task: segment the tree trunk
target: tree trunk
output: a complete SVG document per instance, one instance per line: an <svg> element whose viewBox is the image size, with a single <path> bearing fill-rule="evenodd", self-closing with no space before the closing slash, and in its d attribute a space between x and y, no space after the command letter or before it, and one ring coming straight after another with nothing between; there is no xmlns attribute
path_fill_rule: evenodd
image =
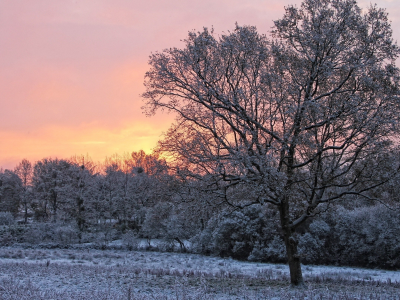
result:
<svg viewBox="0 0 400 300"><path fill-rule="evenodd" d="M290 280L292 285L295 286L304 286L304 282L303 280L301 267L300 258L298 254L298 249L297 245L298 243L294 237L293 238L293 233L284 233L284 238L285 242L288 261L290 273Z"/></svg>
<svg viewBox="0 0 400 300"><path fill-rule="evenodd" d="M290 227L289 208L288 202L284 200L280 208L280 216L286 250L288 261L290 273L290 280L292 286L301 287L305 285L303 280L300 259L298 252L298 242L294 235L294 229Z"/></svg>

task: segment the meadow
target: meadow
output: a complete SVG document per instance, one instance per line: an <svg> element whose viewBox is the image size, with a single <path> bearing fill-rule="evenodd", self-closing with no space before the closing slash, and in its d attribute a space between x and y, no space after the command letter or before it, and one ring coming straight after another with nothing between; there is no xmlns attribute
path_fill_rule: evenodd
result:
<svg viewBox="0 0 400 300"><path fill-rule="evenodd" d="M400 272L383 270L343 267L302 265L307 288L290 288L289 281L289 271L287 265L236 261L232 259L183 253L144 251L130 251L119 249L100 250L88 247L64 249L57 248L51 249L42 248L2 247L0 251L0 299L122 299L268 299L400 299Z"/></svg>

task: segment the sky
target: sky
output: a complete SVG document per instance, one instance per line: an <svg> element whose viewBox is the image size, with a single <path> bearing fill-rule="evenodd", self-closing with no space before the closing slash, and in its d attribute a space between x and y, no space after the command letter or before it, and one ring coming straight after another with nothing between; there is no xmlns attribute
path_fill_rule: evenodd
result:
<svg viewBox="0 0 400 300"><path fill-rule="evenodd" d="M150 54L171 47L183 47L183 42L189 31L213 27L218 34L234 29L236 21L239 25L255 25L260 33L268 34L274 21L282 16L286 5L301 5L299 0L131 0L0 0L0 167L12 169L24 158L34 162L46 157L68 158L74 155L90 155L96 162L116 153L122 154L142 149L149 153L173 121L173 116L165 113L160 113L152 117L146 117L141 109L144 103L140 95L144 90L144 73L149 69L148 58ZM387 8L392 25L394 39L400 42L400 0L371 0L380 7ZM371 1L358 0L359 5L364 8L370 5Z"/></svg>

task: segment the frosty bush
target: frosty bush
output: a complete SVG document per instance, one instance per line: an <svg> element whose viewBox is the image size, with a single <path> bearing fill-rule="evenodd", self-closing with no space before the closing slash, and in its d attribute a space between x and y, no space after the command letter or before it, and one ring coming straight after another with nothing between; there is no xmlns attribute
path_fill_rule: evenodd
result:
<svg viewBox="0 0 400 300"><path fill-rule="evenodd" d="M338 205L328 212L313 219L301 230L297 234L299 238L299 252L304 263L309 264L322 264L345 265L366 267L395 268L400 268L400 221L396 212L381 205L359 207L354 210L345 208ZM206 254L213 254L221 256L229 256L233 258L253 261L272 262L287 262L286 249L282 238L279 232L276 217L267 208L260 206L253 206L242 210L233 212L225 211L220 216L214 216L208 223L206 228L192 239L194 251Z"/></svg>
<svg viewBox="0 0 400 300"><path fill-rule="evenodd" d="M15 242L15 238L10 231L6 230L8 231L0 231L0 246L10 246Z"/></svg>
<svg viewBox="0 0 400 300"><path fill-rule="evenodd" d="M210 252L222 256L227 256L238 259L244 260L250 258L253 260L265 260L266 256L261 254L255 250L253 254L254 248L261 249L265 249L269 243L273 240L275 235L279 235L276 219L266 207L256 206L251 206L239 211L224 211L221 216L217 216L210 220L206 229L198 235L194 242L195 244L195 249L202 249L202 252Z"/></svg>
<svg viewBox="0 0 400 300"><path fill-rule="evenodd" d="M95 246L99 248L104 249L109 245L109 243L116 239L118 233L117 230L105 224L106 225L99 226L98 225L97 230L93 237L95 239L91 242L93 242Z"/></svg>
<svg viewBox="0 0 400 300"><path fill-rule="evenodd" d="M327 239L329 237L331 229L329 225L325 221L320 219L316 219L310 224L309 228L309 232L306 232L301 238L299 242L300 254L302 258L304 263L326 263L329 255L327 249L329 246L326 245Z"/></svg>
<svg viewBox="0 0 400 300"><path fill-rule="evenodd" d="M38 224L33 224L25 231L23 241L30 244L39 244L45 242L53 241L54 233L53 228L47 224L45 223L36 223Z"/></svg>
<svg viewBox="0 0 400 300"><path fill-rule="evenodd" d="M340 207L337 213L338 218L334 226L333 237L337 244L338 262L343 264L369 266L377 266L389 268L400 267L400 238L399 234L400 226L400 220L396 211L390 210L381 205L376 205L347 211Z"/></svg>
<svg viewBox="0 0 400 300"><path fill-rule="evenodd" d="M15 220L13 214L10 212L0 212L0 225L9 225L7 226L14 224Z"/></svg>
<svg viewBox="0 0 400 300"><path fill-rule="evenodd" d="M275 263L287 262L286 251L283 239L278 236L274 236L272 240L266 245L259 242L256 243L251 253L248 258L251 261L274 262Z"/></svg>
<svg viewBox="0 0 400 300"><path fill-rule="evenodd" d="M79 242L78 241L78 237L77 230L73 226L69 224L59 223L37 223L31 225L27 227L23 235L22 242L32 244L37 244L48 243L56 245L57 244L64 246Z"/></svg>
<svg viewBox="0 0 400 300"><path fill-rule="evenodd" d="M140 241L137 237L135 233L132 231L127 231L126 233L122 235L122 244L129 250L138 250L139 248Z"/></svg>
<svg viewBox="0 0 400 300"><path fill-rule="evenodd" d="M170 216L171 209L171 205L167 203L158 203L154 207L147 209L145 220L142 226L141 232L143 236L150 240L151 239L164 237L167 231L166 226L167 228L168 219Z"/></svg>
<svg viewBox="0 0 400 300"><path fill-rule="evenodd" d="M59 225L55 225L55 236L54 240L58 243L65 245L73 244L78 242L78 233L77 228L75 228L71 225L67 225L61 224Z"/></svg>
<svg viewBox="0 0 400 300"><path fill-rule="evenodd" d="M395 268L400 267L400 237L398 233L400 230L400 222L396 211L390 210L382 205L359 207L355 210L349 210L339 206L317 219L314 219L309 226L309 232L302 235L299 243L300 253L305 263L320 264L329 264L348 265L368 267Z"/></svg>

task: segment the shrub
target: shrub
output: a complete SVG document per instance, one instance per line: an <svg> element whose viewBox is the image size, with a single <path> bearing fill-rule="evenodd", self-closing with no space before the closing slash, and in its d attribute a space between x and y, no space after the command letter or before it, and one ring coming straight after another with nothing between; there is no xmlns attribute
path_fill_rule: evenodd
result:
<svg viewBox="0 0 400 300"><path fill-rule="evenodd" d="M10 212L0 212L0 225L5 225L9 226L14 224L15 222L15 220L13 214Z"/></svg>
<svg viewBox="0 0 400 300"><path fill-rule="evenodd" d="M365 267L400 268L400 237L398 233L400 230L400 220L397 215L397 212L389 209L382 205L369 206L359 207L353 210L338 206L328 213L312 220L309 226L308 231L301 236L299 244L299 250L303 263L324 264L351 265Z"/></svg>
<svg viewBox="0 0 400 300"><path fill-rule="evenodd" d="M122 235L122 244L129 250L137 250L139 249L140 241L137 237L133 231L127 231L126 233Z"/></svg>
<svg viewBox="0 0 400 300"><path fill-rule="evenodd" d="M204 253L211 253L222 256L227 256L242 260L248 259L265 261L267 256L261 253L261 249L265 249L270 242L273 241L275 236L279 236L277 222L274 214L267 208L254 205L238 211L223 211L221 215L213 218L209 221L205 229L193 239L194 249Z"/></svg>
<svg viewBox="0 0 400 300"><path fill-rule="evenodd" d="M303 227L301 232L297 233L299 237L299 253L304 264L323 264L346 265L366 267L400 268L400 220L396 211L390 210L382 205L375 205L348 209L341 206L336 206L328 212L308 221ZM197 252L222 256L229 256L236 259L267 262L286 262L286 252L283 240L280 234L276 216L267 208L259 206L253 206L237 211L225 211L221 214L210 219L205 229L191 240L193 244L192 249Z"/></svg>
<svg viewBox="0 0 400 300"><path fill-rule="evenodd" d="M75 243L77 243L78 239L78 229L73 227L73 226L66 224L61 224L59 225L55 225L54 235L55 233L54 241L63 245L69 245Z"/></svg>

